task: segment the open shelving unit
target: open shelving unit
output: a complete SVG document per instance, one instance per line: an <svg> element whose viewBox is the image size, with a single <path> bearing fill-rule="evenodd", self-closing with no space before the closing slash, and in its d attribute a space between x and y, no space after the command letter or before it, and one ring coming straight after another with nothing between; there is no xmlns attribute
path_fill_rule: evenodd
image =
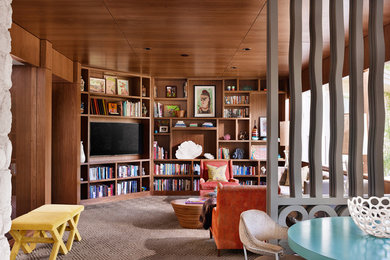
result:
<svg viewBox="0 0 390 260"><path fill-rule="evenodd" d="M150 182L152 165L150 154L151 140L151 90L150 88L152 79L149 77L121 72L82 67L81 72L81 76L85 83L84 90L80 92L82 108L80 112L81 132L80 138L83 144L86 160L84 163L80 163L80 204L86 204L124 199L134 197L142 196L150 194L151 184ZM136 123L141 124L144 131L143 138L143 149L142 154L132 155L98 156L90 156L90 122L107 122ZM89 87L90 77L104 79L107 76L113 76L119 79L124 79L129 81L129 95L122 95L94 92ZM135 104L139 103L136 112L126 115L119 108L122 102L126 102ZM118 103L119 115L108 113L108 102ZM123 169L131 169L129 175L123 175ZM107 175L103 169L110 169L110 175ZM146 107L147 112L142 111L142 107Z"/></svg>
<svg viewBox="0 0 390 260"><path fill-rule="evenodd" d="M193 173L195 164L200 164L200 159L186 160L176 159L175 153L181 143L190 140L202 146L203 150L202 154L209 153L218 159L219 150L223 148L229 149L230 159L235 149L240 147L244 152L244 157L240 159L233 159L232 161L235 173L234 177L243 185L266 184L266 175L261 169L266 169L266 158L257 160L251 158L251 150L253 146L259 146L266 147L267 140L251 140L251 131L254 125L254 119L258 123L259 117L266 117L267 101L267 92L265 88L266 82L261 79L158 79L154 80L155 95L151 100L156 111L157 104L161 105L159 109L164 110L164 106L177 105L181 110L185 110L185 117L177 117L154 111L153 118L153 147L152 156L154 169L152 173L153 195L180 195L199 194L199 176ZM215 86L215 117L194 117L194 89L196 85L206 86L211 85ZM190 169L189 174L167 175L158 174L158 170L161 165L172 165L186 164ZM284 120L284 101L287 97L287 91L279 91L280 120ZM175 98L165 97L165 86L177 86L177 94ZM163 187L163 183L173 182L179 179L184 180L183 189L172 188L173 186L168 184ZM183 121L187 127L174 127L178 121ZM225 113L226 110L236 111L240 109L246 112L242 113ZM204 122L211 122L214 127L201 127ZM193 123L197 123L197 127L189 126ZM279 163L284 164L283 158Z"/></svg>

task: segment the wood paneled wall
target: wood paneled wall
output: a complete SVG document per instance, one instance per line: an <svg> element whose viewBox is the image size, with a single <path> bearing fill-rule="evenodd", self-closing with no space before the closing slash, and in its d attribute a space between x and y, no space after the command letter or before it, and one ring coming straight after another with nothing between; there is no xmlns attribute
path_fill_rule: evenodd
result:
<svg viewBox="0 0 390 260"><path fill-rule="evenodd" d="M16 188L17 210L17 215L23 214L41 205L51 202L51 95L51 73L45 69L28 66L13 66L12 79L13 85L11 89L13 104L15 104L13 118L15 124L14 128L15 132L15 141L14 145L17 169L15 188Z"/></svg>

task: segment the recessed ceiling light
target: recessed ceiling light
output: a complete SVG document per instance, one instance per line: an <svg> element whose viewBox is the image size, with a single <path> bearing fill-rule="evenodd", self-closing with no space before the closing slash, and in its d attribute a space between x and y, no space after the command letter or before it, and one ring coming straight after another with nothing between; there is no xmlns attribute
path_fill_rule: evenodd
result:
<svg viewBox="0 0 390 260"><path fill-rule="evenodd" d="M146 47L145 50L149 50L148 51L152 49L150 47Z"/></svg>
<svg viewBox="0 0 390 260"><path fill-rule="evenodd" d="M242 50L246 51L250 51L252 49L247 47L242 49Z"/></svg>
<svg viewBox="0 0 390 260"><path fill-rule="evenodd" d="M231 69L237 69L237 67L236 66L232 66Z"/></svg>
<svg viewBox="0 0 390 260"><path fill-rule="evenodd" d="M188 54L181 54L182 57L188 57L190 55Z"/></svg>

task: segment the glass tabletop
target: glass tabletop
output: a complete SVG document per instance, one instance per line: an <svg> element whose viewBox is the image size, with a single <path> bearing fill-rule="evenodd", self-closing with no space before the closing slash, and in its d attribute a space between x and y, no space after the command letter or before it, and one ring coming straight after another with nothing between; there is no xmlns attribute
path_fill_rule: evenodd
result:
<svg viewBox="0 0 390 260"><path fill-rule="evenodd" d="M291 226L288 231L288 241L290 248L303 257L307 259L338 259L342 260L351 259L355 260L372 259L380 260L381 259L390 259L390 239L378 238L367 234L358 228L350 217L331 217L327 218L320 218L303 221Z"/></svg>

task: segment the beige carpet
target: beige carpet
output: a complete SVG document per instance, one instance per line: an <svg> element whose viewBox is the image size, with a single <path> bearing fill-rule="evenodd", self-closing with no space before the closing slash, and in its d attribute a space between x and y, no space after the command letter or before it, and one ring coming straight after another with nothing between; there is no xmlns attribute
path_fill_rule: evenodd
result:
<svg viewBox="0 0 390 260"><path fill-rule="evenodd" d="M85 259L108 260L143 259L220 259L244 259L243 250L221 250L221 257L217 257L217 250L213 239L209 239L209 231L201 229L185 229L180 227L169 201L180 197L151 196L123 201L90 206L82 213L79 225L82 241L74 243L71 251L66 255L58 255L58 259ZM26 256L21 250L17 259L48 259L51 251L51 245L38 244L37 248L30 254ZM259 255L249 254L249 259L254 259Z"/></svg>

